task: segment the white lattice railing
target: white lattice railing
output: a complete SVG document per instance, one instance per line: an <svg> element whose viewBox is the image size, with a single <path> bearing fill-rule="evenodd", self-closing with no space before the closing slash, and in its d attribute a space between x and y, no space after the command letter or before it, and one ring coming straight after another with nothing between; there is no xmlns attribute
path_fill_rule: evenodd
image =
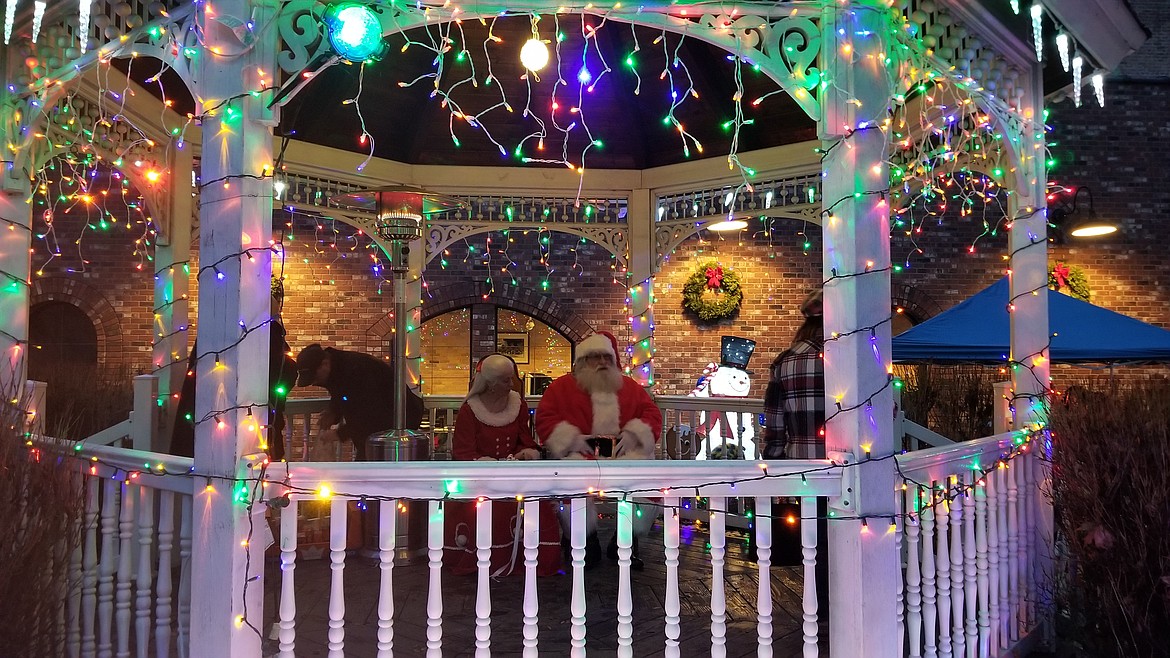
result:
<svg viewBox="0 0 1170 658"><path fill-rule="evenodd" d="M1006 433L969 442L914 452L898 458L901 475L907 482L901 502L906 517L898 527L904 562L899 621L905 624L906 656L915 657L1004 656L1041 624L1041 586L1045 582L1042 529L1044 467L1031 444L1009 461L1003 458L1021 448L1017 434Z"/></svg>
<svg viewBox="0 0 1170 658"><path fill-rule="evenodd" d="M78 474L85 479L86 500L81 542L69 560L70 594L66 603L67 627L66 647L69 656L129 656L134 648L139 656L187 656L191 585L190 560L192 541L192 479L159 473L186 473L192 468L192 459L110 446L85 445ZM65 451L72 454L71 443Z"/></svg>

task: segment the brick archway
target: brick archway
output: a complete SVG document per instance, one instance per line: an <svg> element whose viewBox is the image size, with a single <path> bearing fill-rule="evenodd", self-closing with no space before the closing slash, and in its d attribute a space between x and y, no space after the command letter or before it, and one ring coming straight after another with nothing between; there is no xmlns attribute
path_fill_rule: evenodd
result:
<svg viewBox="0 0 1170 658"><path fill-rule="evenodd" d="M943 309L933 298L912 285L906 284L893 286L892 297L892 304L895 309L901 308L903 314L907 316L913 325L920 324L940 313Z"/></svg>
<svg viewBox="0 0 1170 658"><path fill-rule="evenodd" d="M64 277L47 277L38 279L33 282L30 297L30 308L41 302L60 301L74 305L86 314L93 323L97 336L97 362L99 366L109 365L121 362L123 350L122 334L118 313L109 301L94 287L75 279Z"/></svg>
<svg viewBox="0 0 1170 658"><path fill-rule="evenodd" d="M574 345L593 332L592 326L573 311L566 308L549 297L528 289L516 286L497 288L493 293L485 282L474 285L452 285L434 289L421 308L419 324L454 310L481 305L489 305L521 312L547 325L565 337ZM379 354L388 353L392 340L393 319L388 313L366 329L366 352Z"/></svg>

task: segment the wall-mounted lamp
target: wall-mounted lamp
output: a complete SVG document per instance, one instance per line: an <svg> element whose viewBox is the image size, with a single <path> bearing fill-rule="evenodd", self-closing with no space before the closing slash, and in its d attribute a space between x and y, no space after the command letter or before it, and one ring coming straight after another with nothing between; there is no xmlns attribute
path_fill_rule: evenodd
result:
<svg viewBox="0 0 1170 658"><path fill-rule="evenodd" d="M1093 206L1093 199L1090 187L1082 186L1074 189L1070 200L1058 207L1051 209L1051 220L1054 225L1060 228L1064 235L1077 238L1085 238L1098 237L1115 233L1119 230L1119 226L1116 222L1099 217ZM1082 192L1088 195L1088 204L1086 208L1081 208L1078 203Z"/></svg>

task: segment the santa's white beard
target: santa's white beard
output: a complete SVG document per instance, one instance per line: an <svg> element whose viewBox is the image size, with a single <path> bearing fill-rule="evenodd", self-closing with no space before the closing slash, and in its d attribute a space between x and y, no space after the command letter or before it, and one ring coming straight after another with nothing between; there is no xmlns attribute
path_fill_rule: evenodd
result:
<svg viewBox="0 0 1170 658"><path fill-rule="evenodd" d="M616 367L608 366L594 366L587 364L580 364L574 367L573 374L579 386L588 393L596 393L601 392L616 393L622 388L622 374Z"/></svg>

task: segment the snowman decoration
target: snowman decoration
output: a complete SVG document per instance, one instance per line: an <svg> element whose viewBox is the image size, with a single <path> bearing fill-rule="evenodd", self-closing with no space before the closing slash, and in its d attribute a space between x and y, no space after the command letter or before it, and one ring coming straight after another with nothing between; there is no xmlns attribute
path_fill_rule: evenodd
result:
<svg viewBox="0 0 1170 658"><path fill-rule="evenodd" d="M725 412L703 412L700 416L700 434L704 436L695 459L742 459L755 460L758 456L756 447L752 413L723 411ZM697 397L734 398L746 398L750 391L750 372L746 368L755 347L755 341L732 336L722 336L721 361L719 365L710 364L704 372L704 376L691 395Z"/></svg>

